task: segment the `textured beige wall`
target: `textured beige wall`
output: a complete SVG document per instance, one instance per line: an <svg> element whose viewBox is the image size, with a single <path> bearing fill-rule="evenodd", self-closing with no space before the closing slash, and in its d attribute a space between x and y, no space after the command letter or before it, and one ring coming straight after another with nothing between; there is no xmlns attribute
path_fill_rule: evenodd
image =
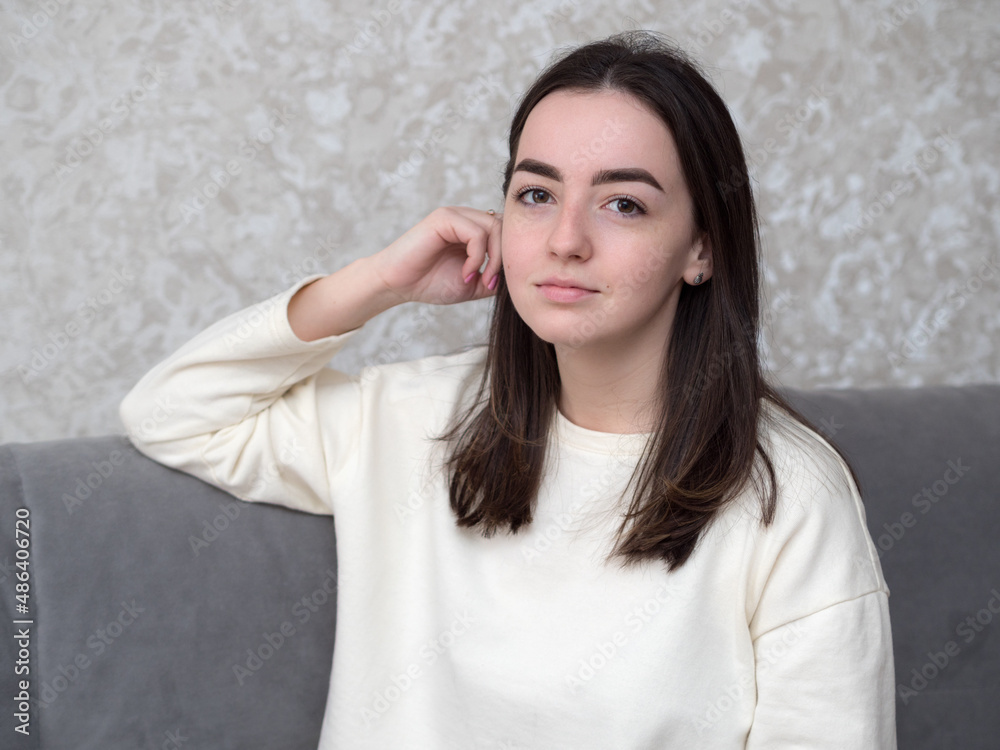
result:
<svg viewBox="0 0 1000 750"><path fill-rule="evenodd" d="M0 441L30 440L120 432L116 405L144 371L219 317L273 294L316 268L327 272L382 248L439 204L498 207L506 128L517 98L556 48L639 26L666 32L702 59L736 116L751 155L764 227L769 303L768 358L782 384L797 386L866 386L977 382L1000 380L998 149L1000 5L993 0L803 1L782 0L481 3L446 0L380 2L111 2L3 0L0 21L0 301L2 317ZM489 303L465 306L398 308L374 320L343 356L342 367L354 371L363 363L445 351L482 338Z"/></svg>

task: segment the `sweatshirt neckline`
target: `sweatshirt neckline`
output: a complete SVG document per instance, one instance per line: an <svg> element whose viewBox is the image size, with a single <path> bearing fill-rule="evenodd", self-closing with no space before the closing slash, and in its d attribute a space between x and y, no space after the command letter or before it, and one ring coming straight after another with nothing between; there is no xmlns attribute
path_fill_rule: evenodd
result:
<svg viewBox="0 0 1000 750"><path fill-rule="evenodd" d="M554 420L556 435L559 443L594 453L638 456L642 454L652 433L613 433L591 430L575 424L567 418L556 407Z"/></svg>

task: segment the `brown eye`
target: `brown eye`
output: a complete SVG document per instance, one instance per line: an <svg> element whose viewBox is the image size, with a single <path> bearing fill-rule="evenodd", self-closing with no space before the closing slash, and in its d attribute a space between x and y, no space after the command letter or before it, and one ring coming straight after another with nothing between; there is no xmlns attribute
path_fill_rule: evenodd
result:
<svg viewBox="0 0 1000 750"><path fill-rule="evenodd" d="M517 195L518 200L528 205L546 204L550 194L546 190L535 187L524 187Z"/></svg>
<svg viewBox="0 0 1000 750"><path fill-rule="evenodd" d="M627 216L638 216L646 213L644 207L635 199L626 196L622 196L612 199L608 204L614 212Z"/></svg>

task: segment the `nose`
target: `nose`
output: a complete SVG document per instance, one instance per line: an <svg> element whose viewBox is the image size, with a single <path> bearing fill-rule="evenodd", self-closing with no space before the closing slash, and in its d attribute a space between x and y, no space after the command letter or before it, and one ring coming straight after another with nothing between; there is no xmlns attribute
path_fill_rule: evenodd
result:
<svg viewBox="0 0 1000 750"><path fill-rule="evenodd" d="M548 241L549 252L558 257L565 260L586 260L592 255L590 231L585 209L564 204L554 215Z"/></svg>

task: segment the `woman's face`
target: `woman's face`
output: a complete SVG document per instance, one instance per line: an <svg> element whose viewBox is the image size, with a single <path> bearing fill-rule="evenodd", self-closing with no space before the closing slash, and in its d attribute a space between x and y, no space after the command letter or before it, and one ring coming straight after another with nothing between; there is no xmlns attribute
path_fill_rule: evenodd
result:
<svg viewBox="0 0 1000 750"><path fill-rule="evenodd" d="M521 136L503 216L501 252L506 284L517 312L540 338L559 347L597 347L611 353L642 350L659 357L667 342L683 280L692 282L699 272L706 281L711 274L711 254L693 220L693 205L684 180L673 138L660 119L628 96L617 91L579 92L560 90L546 96L531 110Z"/></svg>

